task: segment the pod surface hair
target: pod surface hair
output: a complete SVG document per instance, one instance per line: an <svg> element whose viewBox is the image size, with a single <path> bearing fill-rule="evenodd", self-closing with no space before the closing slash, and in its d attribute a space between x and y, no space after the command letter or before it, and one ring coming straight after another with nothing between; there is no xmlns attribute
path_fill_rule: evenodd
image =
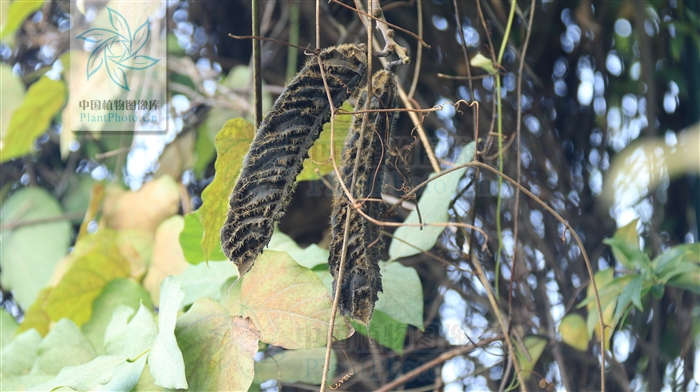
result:
<svg viewBox="0 0 700 392"><path fill-rule="evenodd" d="M240 175L230 196L227 218L221 230L222 252L236 265L240 278L251 269L255 260L271 239L274 225L285 213L295 186L295 179L302 169L309 150L321 133L323 124L330 120L331 108L317 57L313 55L279 97L261 123L243 164ZM339 107L357 88L367 75L366 45L346 44L322 50L319 54L334 107Z"/></svg>
<svg viewBox="0 0 700 392"><path fill-rule="evenodd" d="M333 286L334 296L336 291L347 215L346 209L350 208L350 218L344 272L342 278L338 308L341 313L367 325L370 320L382 286L379 262L384 243L381 234L381 228L370 222L350 206L349 201L340 184L342 180L348 190L353 189L353 198L360 200L367 198L381 199L381 192L384 185L386 153L397 116L396 112L369 112L365 132L360 136L363 119L363 114L355 114L344 146L340 171L342 179L336 179L336 186L331 221L332 236L328 263L330 271L334 279ZM373 77L369 110L397 108L397 79L395 74L388 70L380 70ZM380 219L385 211L384 203L375 201L360 201L360 208L367 215L375 219ZM366 89L361 93L355 111L364 110L367 94ZM352 183L356 159L359 153L359 164L353 188Z"/></svg>

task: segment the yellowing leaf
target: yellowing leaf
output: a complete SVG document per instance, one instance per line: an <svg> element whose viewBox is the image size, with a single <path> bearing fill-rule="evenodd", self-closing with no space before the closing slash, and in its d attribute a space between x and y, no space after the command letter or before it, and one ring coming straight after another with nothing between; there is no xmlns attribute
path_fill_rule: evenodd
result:
<svg viewBox="0 0 700 392"><path fill-rule="evenodd" d="M183 352L189 389L197 391L247 391L253 381L254 367L254 356L258 349L258 342L260 335L249 319L238 316L231 316L223 306L210 299L202 298L194 303L188 312L178 319L176 330L177 341Z"/></svg>
<svg viewBox="0 0 700 392"><path fill-rule="evenodd" d="M0 39L4 39L9 35L13 34L24 23L25 19L33 13L41 8L45 2L44 0L23 0L21 1L14 1L10 3L7 10L7 14L3 16L2 21L3 25L0 31Z"/></svg>
<svg viewBox="0 0 700 392"><path fill-rule="evenodd" d="M547 340L536 336L528 336L523 339L523 342L530 356L531 360L528 360L528 358L516 345L516 355L521 368L522 373L524 380L529 380L532 375L532 372L538 360L547 344Z"/></svg>
<svg viewBox="0 0 700 392"><path fill-rule="evenodd" d="M297 177L297 181L318 180L319 178L334 171L332 162L330 162L331 130L330 122L325 124L319 138L314 143L309 152L309 157L303 161L303 170ZM342 155L342 150L352 119L352 115L340 115L336 117L334 124L334 151L335 157L339 160ZM341 108L346 111L353 112L353 107L349 103L345 102ZM319 168L319 175L314 171Z"/></svg>
<svg viewBox="0 0 700 392"><path fill-rule="evenodd" d="M477 53L470 61L470 65L480 68L484 70L490 74L495 74L497 71L494 65L492 60L484 56L480 53Z"/></svg>
<svg viewBox="0 0 700 392"><path fill-rule="evenodd" d="M572 313L563 318L559 326L559 333L561 334L563 342L581 352L587 352L589 340L586 324L582 316L576 313Z"/></svg>
<svg viewBox="0 0 700 392"><path fill-rule="evenodd" d="M52 289L51 288L47 288L38 293L36 301L28 308L24 315L24 318L17 331L17 334L33 329L43 336L48 335L51 319L43 308L44 304Z"/></svg>
<svg viewBox="0 0 700 392"><path fill-rule="evenodd" d="M44 306L46 312L52 320L57 321L63 318L68 318L74 321L79 326L89 320L92 313L92 304L95 299L109 282L117 278L124 278L129 276L129 267L128 263L121 254L116 244L112 243L102 247L96 247L86 254L77 259L70 267L59 283L50 293Z"/></svg>
<svg viewBox="0 0 700 392"><path fill-rule="evenodd" d="M600 292L606 288L614 279L613 275L614 271L611 267L610 269L599 271L595 273L595 280L599 293L600 301L603 313L603 320L606 326L605 337L605 348L609 349L611 337L615 327L614 322L614 316L617 300L617 292L605 295L600 295ZM602 336L597 305L597 301L593 300L587 304L588 315L587 324L590 336L591 331L595 330L596 337L600 340ZM589 284L587 288L587 298L594 298L593 284ZM619 292L624 288L621 286Z"/></svg>
<svg viewBox="0 0 700 392"><path fill-rule="evenodd" d="M64 105L66 96L66 85L61 81L56 81L43 76L29 88L21 105L13 113L7 131L0 142L0 162L4 162L10 159L20 157L30 152L34 139L46 131L52 119Z"/></svg>
<svg viewBox="0 0 700 392"><path fill-rule="evenodd" d="M154 304L158 305L160 293L160 284L168 275L179 275L183 273L189 264L185 260L182 249L179 245L179 236L184 226L184 217L176 215L161 223L156 232L151 265L143 282L143 285L150 294Z"/></svg>
<svg viewBox="0 0 700 392"><path fill-rule="evenodd" d="M216 174L213 180L202 193L203 204L200 209L201 220L204 233L201 244L205 260L209 260L213 250L220 247L220 231L225 221L228 208L229 197L240 172L245 156L255 135L254 126L242 119L238 118L227 121L215 139L217 154L215 165Z"/></svg>
<svg viewBox="0 0 700 392"><path fill-rule="evenodd" d="M266 251L256 260L256 267L243 278L241 293L241 308L244 316L249 317L261 332L261 341L290 349L319 347L325 345L327 336L332 305L331 299L320 278L312 271L299 265L286 253L271 251ZM348 337L354 332L342 316L337 316L333 334L339 341Z"/></svg>
<svg viewBox="0 0 700 392"><path fill-rule="evenodd" d="M135 192L126 192L113 188L107 188L103 209L103 218L107 226L116 230L124 230L128 229L141 230L149 232L155 232L156 228L165 220L178 212L180 195L177 183L170 176L163 176L155 180L144 184L142 188Z"/></svg>
<svg viewBox="0 0 700 392"><path fill-rule="evenodd" d="M12 66L2 63L4 64L0 64L0 77L2 81L2 96L0 96L0 138L2 138L7 130L12 114L22 103L25 92L25 88L20 78L14 75L12 71ZM4 1L0 6L0 7L4 7L6 3Z"/></svg>

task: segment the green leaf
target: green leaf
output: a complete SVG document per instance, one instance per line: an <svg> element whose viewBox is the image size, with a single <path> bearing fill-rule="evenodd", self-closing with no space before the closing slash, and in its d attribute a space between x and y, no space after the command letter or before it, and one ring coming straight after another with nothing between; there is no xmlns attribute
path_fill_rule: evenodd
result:
<svg viewBox="0 0 700 392"><path fill-rule="evenodd" d="M195 302L188 312L178 320L176 331L178 343L184 353L185 366L189 388L195 391L214 391L219 390L236 391L247 390L253 382L254 358L257 351L260 334L254 327L250 320L237 316L231 316L223 306L206 297Z"/></svg>
<svg viewBox="0 0 700 392"><path fill-rule="evenodd" d="M244 317L249 317L261 332L260 341L290 349L305 348L325 346L327 336L332 305L331 299L320 278L312 271L299 265L287 253L272 251L266 251L256 260L256 267L242 279L241 300L241 307ZM341 340L350 336L352 331L346 323L343 317L337 316L334 328L334 336Z"/></svg>
<svg viewBox="0 0 700 392"><path fill-rule="evenodd" d="M138 310L142 303L149 308L153 307L148 293L140 284L128 279L119 278L108 283L92 304L93 311L90 320L81 327L82 331L88 340L93 344L98 354L104 354L104 335L108 325L112 319L114 310L120 306L126 306L135 311Z"/></svg>
<svg viewBox="0 0 700 392"><path fill-rule="evenodd" d="M88 362L97 357L94 349L90 343L81 333L77 326L71 321L67 319L61 319L38 346L37 357L29 374L53 375L52 376L59 374L60 370L68 366L77 366Z"/></svg>
<svg viewBox="0 0 700 392"><path fill-rule="evenodd" d="M470 61L470 65L480 68L484 70L490 74L494 74L498 72L494 65L492 60L484 56L480 53L477 53Z"/></svg>
<svg viewBox="0 0 700 392"><path fill-rule="evenodd" d="M29 87L22 103L13 113L6 132L0 144L0 162L23 156L30 152L35 138L44 133L47 129L52 118L63 108L66 97L66 87L64 82L52 80L44 76Z"/></svg>
<svg viewBox="0 0 700 392"><path fill-rule="evenodd" d="M335 170L330 160L331 132L331 122L325 124L319 138L314 143L309 152L309 157L304 160L302 172L297 177L297 181L302 181L317 180ZM352 121L352 115L340 115L335 118L334 128L335 132L334 137L334 155L341 158L343 145ZM340 108L351 113L354 109L347 101ZM317 168L320 173L316 173Z"/></svg>
<svg viewBox="0 0 700 392"><path fill-rule="evenodd" d="M179 241L183 251L184 256L188 263L195 265L206 261L202 247L202 242L204 231L200 218L200 210L191 213L184 216L185 223L184 227L179 237ZM219 246L215 246L210 257L211 260L228 260L221 250L219 241Z"/></svg>
<svg viewBox="0 0 700 392"><path fill-rule="evenodd" d="M666 283L667 285L687 290L700 295L700 266L697 266L693 272L682 274L675 277L671 279Z"/></svg>
<svg viewBox="0 0 700 392"><path fill-rule="evenodd" d="M2 241L0 252L0 267L3 271L0 275L0 283L5 290L13 290L16 301L26 310L35 300L40 290L48 283L57 262L66 254L71 238L71 226L67 220L29 225L1 231ZM45 190L37 187L29 187L16 190L3 204L1 216L3 225L55 217L62 214L61 207L54 197Z"/></svg>
<svg viewBox="0 0 700 392"><path fill-rule="evenodd" d="M407 267L397 262L379 262L382 279L383 292L378 293L379 298L375 305L375 311L380 311L397 322L413 325L423 331L423 292L421 282L415 269L411 267Z"/></svg>
<svg viewBox="0 0 700 392"><path fill-rule="evenodd" d="M8 128L12 114L22 103L25 92L25 88L21 79L13 74L11 65L2 63L0 66L0 80L2 80L2 105L0 105L0 139L4 136ZM7 3L0 5L1 8ZM4 97L11 97L11 99L7 99Z"/></svg>
<svg viewBox="0 0 700 392"><path fill-rule="evenodd" d="M610 341L617 322L614 317L617 300L617 296L622 292L632 278L631 274L614 279L613 276L615 271L611 268L594 273L595 281L599 291L599 295L603 316L603 321L606 326L604 338L606 350L610 348ZM587 299L588 303L586 305L588 313L587 320L587 326L589 333L589 337L595 331L596 336L601 340L603 336L599 321L600 320L592 283L587 286Z"/></svg>
<svg viewBox="0 0 700 392"><path fill-rule="evenodd" d="M193 303L198 299L207 297L216 300L220 299L222 285L232 277L238 276L235 266L229 261L218 261L189 266L181 276L182 284L182 288L186 294L182 305L188 305Z"/></svg>
<svg viewBox="0 0 700 392"><path fill-rule="evenodd" d="M120 305L114 311L114 315L110 323L105 332L105 353L109 355L121 355L133 359L145 353L153 344L158 331L152 315L151 311L143 305L140 306L136 314L129 322L129 317L135 313L131 307Z"/></svg>
<svg viewBox="0 0 700 392"><path fill-rule="evenodd" d="M624 288L618 298L615 312L613 318L613 323L616 324L617 320L619 320L630 304L634 304L638 309L642 310L641 297L644 280L643 275L634 275L629 281L623 285Z"/></svg>
<svg viewBox="0 0 700 392"><path fill-rule="evenodd" d="M674 246L667 251L658 256L653 260L652 265L654 268L654 273L661 279L669 279L673 276L677 275L675 269L683 263L700 264L700 243L693 243Z"/></svg>
<svg viewBox="0 0 700 392"><path fill-rule="evenodd" d="M22 25L27 17L42 8L45 2L44 0L39 1L35 0L24 0L20 1L14 1L10 3L6 14L3 18L4 23L0 32L0 39L4 39L8 36L14 34Z"/></svg>
<svg viewBox="0 0 700 392"><path fill-rule="evenodd" d="M0 347L3 347L12 340L13 336L18 328L18 324L14 317L3 308L0 308Z"/></svg>
<svg viewBox="0 0 700 392"><path fill-rule="evenodd" d="M116 391L131 391L137 384L146 364L147 356L143 355L151 346L157 333L157 328L150 311L142 305L134 317L127 324L127 319L134 313L133 309L127 306L121 306L115 309L113 318L107 330L105 338L106 344L105 353L112 355L119 355L125 358L139 358L135 361L125 361L117 367L108 383L91 390Z"/></svg>
<svg viewBox="0 0 700 392"><path fill-rule="evenodd" d="M423 223L440 223L450 221L448 212L451 201L461 178L468 168L462 168L431 181L426 187L418 203ZM423 227L411 226L402 226L395 231L394 236L414 245L417 249L395 239L390 243L389 256L391 260L412 256L431 249L445 228L444 226L427 226ZM458 165L469 162L473 159L476 143L472 142L464 147L454 164ZM417 211L412 211L403 223L414 224L420 223Z"/></svg>
<svg viewBox="0 0 700 392"><path fill-rule="evenodd" d="M407 324L395 320L379 310L375 310L372 317L369 327L354 321L351 322L355 330L361 334L367 337L367 329L369 329L369 336L380 344L395 351L399 354L403 354L403 346L407 331Z"/></svg>
<svg viewBox="0 0 700 392"><path fill-rule="evenodd" d="M174 334L178 313L185 295L181 287L182 283L179 277L170 276L161 283L160 298L160 307L158 315L158 332L148 357L148 364L156 385L168 388L178 389L189 388L185 377L185 366L182 353L179 348Z"/></svg>
<svg viewBox="0 0 700 392"><path fill-rule="evenodd" d="M46 312L53 321L68 317L80 326L89 320L92 314L92 304L109 282L115 279L129 277L130 267L128 262L122 255L116 243L112 242L93 247L91 251L75 260L58 284L49 295L44 306Z"/></svg>
<svg viewBox="0 0 700 392"><path fill-rule="evenodd" d="M240 118L228 121L217 135L215 141L217 156L215 167L216 174L212 182L202 192L203 203L200 209L201 221L204 232L201 242L201 246L205 260L211 260L211 256L215 249L220 248L220 230L225 222L228 206L229 197L240 172L244 158L255 135L255 130L253 125Z"/></svg>
<svg viewBox="0 0 700 392"><path fill-rule="evenodd" d="M71 185L66 196L62 199L62 203L66 212L66 213L79 212L85 212L88 208L92 192L93 185L98 182L88 175L79 175ZM83 217L77 217L71 221L75 224L82 223Z"/></svg>
<svg viewBox="0 0 700 392"><path fill-rule="evenodd" d="M259 384L267 380L277 380L283 383L299 383L315 385L320 385L322 380L322 370L325 358L325 348L310 348L312 349L286 350L266 358L259 362L255 362L255 382ZM336 369L337 363L337 359L334 351L331 351L331 357L329 365L329 378L332 379Z"/></svg>
<svg viewBox="0 0 700 392"><path fill-rule="evenodd" d="M589 341L586 323L582 316L576 313L572 313L565 316L561 321L559 327L559 332L562 337L563 342L577 350L583 352L587 352Z"/></svg>
<svg viewBox="0 0 700 392"><path fill-rule="evenodd" d="M638 219L636 219L617 230L613 238L604 240L604 243L608 244L612 249L614 257L622 264L630 270L635 270L635 268L648 269L651 263L648 257L640 248L639 235L636 228Z"/></svg>
<svg viewBox="0 0 700 392"><path fill-rule="evenodd" d="M329 255L329 251L314 244L311 245L306 248L300 248L292 238L280 231L278 227L275 227L271 240L266 249L283 252L287 252L296 262L307 268L311 269L319 265L327 265Z"/></svg>
<svg viewBox="0 0 700 392"><path fill-rule="evenodd" d="M516 355L525 380L529 380L532 375L532 372L538 360L547 344L547 340L536 336L528 336L523 339L523 342L530 356L531 360L528 360L527 356L516 346Z"/></svg>
<svg viewBox="0 0 700 392"><path fill-rule="evenodd" d="M21 376L29 373L33 365L36 358L38 349L42 339L41 335L36 330L30 330L16 336L8 345L4 346L0 352L0 380L8 376Z"/></svg>
<svg viewBox="0 0 700 392"><path fill-rule="evenodd" d="M32 386L28 391L44 391L57 389L63 387L67 387L74 390L85 391L91 390L96 386L108 383L112 376L117 366L125 362L126 359L122 356L100 356L87 363L77 366L68 366L63 368L53 380L40 384Z"/></svg>

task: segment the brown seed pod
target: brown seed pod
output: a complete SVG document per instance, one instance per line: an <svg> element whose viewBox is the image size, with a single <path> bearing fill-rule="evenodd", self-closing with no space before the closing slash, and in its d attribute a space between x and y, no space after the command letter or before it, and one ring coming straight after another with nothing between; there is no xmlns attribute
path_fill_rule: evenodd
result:
<svg viewBox="0 0 700 392"><path fill-rule="evenodd" d="M268 113L261 124L244 162L241 172L230 197L227 218L221 230L222 251L236 266L241 277L252 268L256 258L271 239L274 224L284 215L295 186L295 179L302 169L309 150L322 131L322 125L330 120L331 110L317 57L313 56L282 93ZM339 107L366 77L366 46L361 45L342 45L322 50L319 54L334 106Z"/></svg>
<svg viewBox="0 0 700 392"><path fill-rule="evenodd" d="M378 292L382 290L381 276L378 263L381 257L381 250L384 244L380 227L370 222L356 211L351 209L348 239L344 273L342 278L339 308L341 313L367 325L371 318L378 296ZM353 193L355 199L381 199L381 192L384 185L386 151L397 116L395 112L369 112L367 125L361 140L360 133L364 114L355 115L344 146L340 172L347 189L351 189L352 178L358 153L360 157ZM352 208L337 178L331 222L332 238L330 246L329 263L330 272L334 278L333 288L335 292L341 258L346 219L346 208ZM370 110L383 109L392 109L397 107L397 81L394 73L387 70L380 70L373 77ZM365 201L360 208L369 216L379 220L385 211L384 203L373 201ZM355 111L364 110L367 97L366 90L361 93Z"/></svg>

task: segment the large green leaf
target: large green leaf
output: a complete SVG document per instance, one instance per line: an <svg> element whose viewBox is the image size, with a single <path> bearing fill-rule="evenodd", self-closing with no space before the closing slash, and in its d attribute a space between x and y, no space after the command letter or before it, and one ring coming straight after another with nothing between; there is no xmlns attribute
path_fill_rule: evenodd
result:
<svg viewBox="0 0 700 392"><path fill-rule="evenodd" d="M182 353L179 348L175 337L175 329L178 313L185 295L181 287L182 283L179 277L170 276L161 283L160 298L160 307L158 315L158 332L148 357L148 364L156 385L168 388L186 389L188 385L185 376L185 366Z"/></svg>
<svg viewBox="0 0 700 392"><path fill-rule="evenodd" d="M232 277L238 276L235 266L230 261L218 261L216 262L203 263L196 265L190 265L181 276L182 284L182 288L185 293L185 297L183 301L183 305L188 305L194 303L197 299L207 297L216 300L220 299L221 289L223 284Z"/></svg>
<svg viewBox="0 0 700 392"><path fill-rule="evenodd" d="M297 181L319 180L320 176L324 176L334 171L332 163L330 160L331 132L331 122L325 124L319 138L314 143L309 152L309 157L303 161L303 170L297 177ZM339 160L342 155L342 150L352 119L352 115L341 115L336 117L334 124L334 156ZM353 107L349 103L345 102L341 108L348 112L353 112ZM315 173L317 168L320 173Z"/></svg>
<svg viewBox="0 0 700 392"><path fill-rule="evenodd" d="M112 242L99 247L94 247L91 251L75 260L56 287L50 293L44 306L45 311L53 321L68 317L80 326L89 320L92 314L93 302L109 282L115 279L128 277L130 269L128 261L123 257L116 243Z"/></svg>
<svg viewBox="0 0 700 392"><path fill-rule="evenodd" d="M178 320L176 331L178 343L183 350L189 388L196 391L220 391L247 391L253 380L254 358L257 351L260 332L256 330L250 320L237 316L231 316L223 306L206 297L195 302L188 312Z"/></svg>
<svg viewBox="0 0 700 392"><path fill-rule="evenodd" d="M2 245L0 251L0 264L2 271L0 282L4 289L13 291L15 299L25 310L34 302L40 290L48 283L57 262L66 254L71 238L71 226L67 220L33 224L1 231ZM61 207L54 197L45 190L37 187L27 187L14 192L2 206L2 222L4 226L16 223L56 217L62 214Z"/></svg>
<svg viewBox="0 0 700 392"><path fill-rule="evenodd" d="M88 362L95 358L96 354L91 344L82 334L76 325L71 321L67 319L61 319L38 346L37 357L29 374L38 374L55 376L64 368L68 366L77 366Z"/></svg>
<svg viewBox="0 0 700 392"><path fill-rule="evenodd" d="M220 247L220 230L225 221L228 208L228 201L242 166L244 158L255 135L255 130L253 125L240 118L228 121L217 135L215 141L217 156L215 167L216 173L213 180L202 193L203 204L200 209L201 221L204 232L201 243L204 260L211 260L211 256L215 249Z"/></svg>
<svg viewBox="0 0 700 392"><path fill-rule="evenodd" d="M20 157L30 152L35 138L44 133L47 129L52 119L64 105L66 97L66 87L64 81L56 81L44 76L29 87L22 103L13 113L6 132L0 144L0 163L15 158Z"/></svg>
<svg viewBox="0 0 700 392"><path fill-rule="evenodd" d="M10 3L7 11L7 15L4 15L2 19L3 24L0 30L0 39L4 39L19 29L28 16L42 8L46 0L22 0L20 1L14 1Z"/></svg>
<svg viewBox="0 0 700 392"><path fill-rule="evenodd" d="M296 262L307 268L311 269L319 265L327 265L329 255L329 251L314 244L311 245L306 248L301 248L292 238L285 234L276 226L273 235L266 249L283 252L287 252Z"/></svg>
<svg viewBox="0 0 700 392"><path fill-rule="evenodd" d="M423 321L423 292L421 282L415 269L411 267L407 267L398 262L380 262L380 271L382 275L382 281L383 291L378 294L379 299L376 303L375 308L394 320L401 323L413 325L421 330L424 330Z"/></svg>
<svg viewBox="0 0 700 392"><path fill-rule="evenodd" d="M34 384L43 382L54 377L49 375L30 375L29 373L36 358L38 349L42 338L40 334L34 330L29 330L19 335L11 342L0 351L0 389L7 391L23 390Z"/></svg>
<svg viewBox="0 0 700 392"><path fill-rule="evenodd" d="M442 223L450 221L448 212L451 201L459 183L467 168L462 168L434 180L427 185L418 203L418 207L422 218L422 223ZM393 240L390 245L389 252L390 259L394 260L404 257L412 256L431 249L445 228L444 226L427 226L423 227L411 226L402 226L395 231L394 236L413 245L414 247L398 240ZM471 142L463 149L455 163L455 166L469 162L473 159L475 150L475 143ZM407 218L404 223L411 224L419 223L418 211L412 211Z"/></svg>
<svg viewBox="0 0 700 392"><path fill-rule="evenodd" d="M255 325L261 332L261 341L290 349L320 347L326 344L332 305L331 299L320 278L313 272L295 262L287 253L265 250L256 262L256 267L242 279L241 300L241 307L244 317L250 317ZM339 340L349 337L352 332L343 317L337 316L333 335Z"/></svg>
<svg viewBox="0 0 700 392"><path fill-rule="evenodd" d="M142 303L149 308L153 307L148 292L139 284L129 279L118 278L108 283L92 304L93 311L90 320L81 327L84 334L92 344L98 354L104 354L104 335L108 325L112 319L114 310L119 306L126 306L135 311L138 310Z"/></svg>
<svg viewBox="0 0 700 392"><path fill-rule="evenodd" d="M204 230L200 218L200 210L191 213L184 216L184 227L179 237L179 241L183 251L184 256L188 263L195 265L206 261L202 247L202 242L204 234ZM212 249L212 253L209 258L211 260L227 260L226 256L222 253L220 243Z"/></svg>
<svg viewBox="0 0 700 392"><path fill-rule="evenodd" d="M55 378L47 382L32 386L28 391L49 391L63 387L67 387L79 391L88 391L99 385L108 383L117 367L126 360L123 356L112 355L114 356L99 356L87 363L76 366L68 366L62 369Z"/></svg>
<svg viewBox="0 0 700 392"><path fill-rule="evenodd" d="M29 373L33 365L36 358L38 349L42 339L41 335L36 330L30 330L16 336L8 345L4 346L0 352L0 380L8 376L21 376Z"/></svg>
<svg viewBox="0 0 700 392"><path fill-rule="evenodd" d="M280 352L255 363L255 382L261 383L267 380L276 380L285 383L301 383L315 385L320 385L322 380L322 371L325 358L325 348L313 348L309 349L287 350ZM331 380L336 369L337 363L337 359L334 351L331 351L331 356L328 374Z"/></svg>
<svg viewBox="0 0 700 392"><path fill-rule="evenodd" d="M367 336L368 331L370 337L375 340L380 344L393 350L400 354L403 354L403 346L407 331L407 324L395 320L379 310L375 310L372 317L369 327L354 321L351 322L356 331L363 335Z"/></svg>

